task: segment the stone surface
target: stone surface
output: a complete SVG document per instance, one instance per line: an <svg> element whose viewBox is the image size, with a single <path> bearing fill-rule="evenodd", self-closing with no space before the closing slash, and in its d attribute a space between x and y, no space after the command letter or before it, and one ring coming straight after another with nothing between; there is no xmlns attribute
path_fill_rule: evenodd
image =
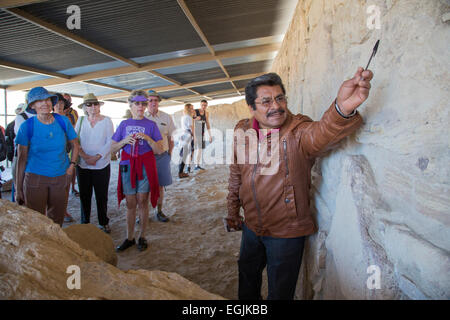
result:
<svg viewBox="0 0 450 320"><path fill-rule="evenodd" d="M117 265L117 257L114 245L111 237L92 224L74 224L62 229L69 237L72 240L79 244L81 248L92 251L100 258L104 261L111 264L115 266Z"/></svg>
<svg viewBox="0 0 450 320"><path fill-rule="evenodd" d="M359 110L364 119L364 125L359 131L342 142L339 147L324 158L317 160L313 170L312 203L320 231L308 239L296 298L310 299L450 299L450 161L449 106L450 61L448 55L450 32L447 15L450 10L449 1L394 0L352 1L300 0L285 38L272 67L282 78L286 86L290 109L295 113L300 112L318 120L334 98L342 82L354 75L358 66L365 67L377 39L381 39L377 55L372 61L370 68L374 73L370 97ZM367 271L372 264L380 268L381 289L368 289L367 282L372 273ZM372 4L380 11L380 29L368 29L367 22L372 14L366 12Z"/></svg>
<svg viewBox="0 0 450 320"><path fill-rule="evenodd" d="M46 217L36 212L4 200L0 200L0 299L223 299L219 296L211 294L177 274L159 271L137 270L122 271L100 259L92 251L81 248L76 242L72 241L62 229ZM68 285L77 284L74 280L75 272L70 270L70 266L78 266L80 271L80 289L69 289Z"/></svg>

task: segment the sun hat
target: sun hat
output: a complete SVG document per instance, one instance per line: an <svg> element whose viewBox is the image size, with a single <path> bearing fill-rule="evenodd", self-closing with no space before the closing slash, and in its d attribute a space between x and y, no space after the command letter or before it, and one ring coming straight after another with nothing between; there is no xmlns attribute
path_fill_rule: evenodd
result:
<svg viewBox="0 0 450 320"><path fill-rule="evenodd" d="M15 110L16 115L17 115L25 111L26 107L26 104L24 103L20 103Z"/></svg>
<svg viewBox="0 0 450 320"><path fill-rule="evenodd" d="M104 102L98 100L96 96L92 93L89 93L83 96L83 104L82 102L79 106L78 104L78 108L82 109L85 104L88 103L92 103L96 102L103 106Z"/></svg>
<svg viewBox="0 0 450 320"><path fill-rule="evenodd" d="M148 93L149 98L151 96L159 97L158 98L160 102L162 100L160 95L155 91L153 90L149 90Z"/></svg>
<svg viewBox="0 0 450 320"><path fill-rule="evenodd" d="M31 109L30 106L33 103L40 100L46 100L47 98L51 98L52 104L53 107L57 102L59 98L55 95L51 95L45 88L41 87L36 87L34 88L33 88L28 92L26 97L27 109Z"/></svg>

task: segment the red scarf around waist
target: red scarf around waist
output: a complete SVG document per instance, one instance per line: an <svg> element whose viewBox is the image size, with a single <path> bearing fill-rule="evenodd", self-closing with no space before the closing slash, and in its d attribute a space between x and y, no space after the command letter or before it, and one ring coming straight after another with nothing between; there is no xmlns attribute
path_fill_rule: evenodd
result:
<svg viewBox="0 0 450 320"><path fill-rule="evenodd" d="M156 207L159 196L159 185L155 157L153 151L147 152L135 158L132 158L131 155L122 150L121 155L121 161L126 160L130 160L130 170L131 184L132 188L136 188L136 176L137 174L138 180L142 180L144 178L143 173L144 166L146 171L150 187L150 201L153 208ZM119 207L121 202L125 197L122 186L120 166L119 167L118 184L117 188L118 200Z"/></svg>

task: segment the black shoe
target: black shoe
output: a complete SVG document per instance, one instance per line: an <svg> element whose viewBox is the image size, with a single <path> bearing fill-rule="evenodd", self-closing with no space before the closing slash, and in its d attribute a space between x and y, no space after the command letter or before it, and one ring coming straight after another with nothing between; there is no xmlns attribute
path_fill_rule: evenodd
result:
<svg viewBox="0 0 450 320"><path fill-rule="evenodd" d="M138 243L137 247L139 251L143 251L148 248L147 242L145 238L140 238L138 239Z"/></svg>
<svg viewBox="0 0 450 320"><path fill-rule="evenodd" d="M170 219L161 212L158 212L157 215L156 214L158 220L162 222L168 222L169 220Z"/></svg>
<svg viewBox="0 0 450 320"><path fill-rule="evenodd" d="M197 166L193 169L196 170L205 170L205 169L199 166Z"/></svg>
<svg viewBox="0 0 450 320"><path fill-rule="evenodd" d="M100 226L100 229L106 233L108 234L111 233L111 230L108 224L106 225Z"/></svg>
<svg viewBox="0 0 450 320"><path fill-rule="evenodd" d="M136 244L134 237L133 240L131 240L125 239L125 240L121 245L116 248L116 251L120 252L125 250L130 247Z"/></svg>

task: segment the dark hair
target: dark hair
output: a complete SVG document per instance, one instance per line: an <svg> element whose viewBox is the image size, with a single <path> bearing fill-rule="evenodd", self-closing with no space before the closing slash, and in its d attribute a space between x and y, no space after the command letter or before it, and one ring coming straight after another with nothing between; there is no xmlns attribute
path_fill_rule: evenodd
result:
<svg viewBox="0 0 450 320"><path fill-rule="evenodd" d="M208 104L207 100L203 99L202 101L201 99L201 103L205 102L206 103Z"/></svg>
<svg viewBox="0 0 450 320"><path fill-rule="evenodd" d="M283 94L287 94L286 93L284 86L280 77L275 73L269 73L262 75L251 80L247 85L245 89L246 100L247 104L253 108L253 110L256 110L255 101L257 97L257 88L262 85L275 86L279 85L281 87Z"/></svg>

